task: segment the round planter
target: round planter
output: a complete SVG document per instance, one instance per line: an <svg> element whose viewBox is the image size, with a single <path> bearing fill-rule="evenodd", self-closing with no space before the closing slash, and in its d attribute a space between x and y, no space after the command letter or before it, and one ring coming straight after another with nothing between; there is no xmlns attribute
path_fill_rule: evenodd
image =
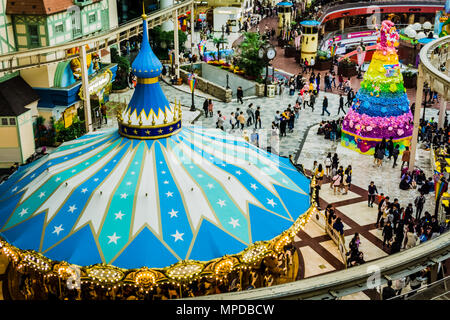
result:
<svg viewBox="0 0 450 320"><path fill-rule="evenodd" d="M357 72L356 65L349 65L345 64L345 65L340 64L338 67L338 74L342 74L343 77L351 77L357 75Z"/></svg>
<svg viewBox="0 0 450 320"><path fill-rule="evenodd" d="M289 46L287 46L283 49L285 49L285 57L295 57L296 51L295 47Z"/></svg>
<svg viewBox="0 0 450 320"><path fill-rule="evenodd" d="M317 59L315 64L314 67L315 70L323 71L324 70L330 70L332 63L332 61L330 60L321 60Z"/></svg>
<svg viewBox="0 0 450 320"><path fill-rule="evenodd" d="M125 88L120 90L113 90L110 92L115 93L124 93L130 90L130 88L128 87Z"/></svg>

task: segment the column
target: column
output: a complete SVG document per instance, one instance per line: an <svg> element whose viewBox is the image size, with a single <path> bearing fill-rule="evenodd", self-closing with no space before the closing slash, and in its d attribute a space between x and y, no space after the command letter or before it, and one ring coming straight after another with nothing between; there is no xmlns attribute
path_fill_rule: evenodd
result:
<svg viewBox="0 0 450 320"><path fill-rule="evenodd" d="M443 128L444 126L445 116L447 104L447 101L445 100L445 96L441 96L440 108L439 113L439 119L438 126L439 128ZM444 92L448 92L446 86Z"/></svg>
<svg viewBox="0 0 450 320"><path fill-rule="evenodd" d="M79 53L80 51L80 60L82 75L82 86L84 101L83 100L84 106L85 123L86 129L86 133L93 131L90 100L89 87L89 83L87 66L86 57L86 50L85 46L80 46Z"/></svg>
<svg viewBox="0 0 450 320"><path fill-rule="evenodd" d="M415 104L414 121L414 125L413 134L411 142L411 148L409 168L414 168L416 155L418 135L419 126L421 114L421 110L423 98L423 92L424 76L423 71L422 62L420 62L418 68L417 86Z"/></svg>
<svg viewBox="0 0 450 320"><path fill-rule="evenodd" d="M179 66L179 47L178 28L178 10L174 10L173 12L174 26L173 31L174 29L174 55L175 59L174 63L175 69L175 74L178 79L180 77Z"/></svg>
<svg viewBox="0 0 450 320"><path fill-rule="evenodd" d="M194 6L194 2L193 0L191 7L191 17L190 21L191 27L191 52L193 55L194 45L194 19L195 15Z"/></svg>
<svg viewBox="0 0 450 320"><path fill-rule="evenodd" d="M344 33L345 23L345 18L341 18L340 21L340 32L343 33Z"/></svg>
<svg viewBox="0 0 450 320"><path fill-rule="evenodd" d="M162 31L172 31L174 26L173 22L169 20L165 22L164 22L161 27ZM174 4L174 0L161 0L160 3L160 9L164 9L170 7Z"/></svg>

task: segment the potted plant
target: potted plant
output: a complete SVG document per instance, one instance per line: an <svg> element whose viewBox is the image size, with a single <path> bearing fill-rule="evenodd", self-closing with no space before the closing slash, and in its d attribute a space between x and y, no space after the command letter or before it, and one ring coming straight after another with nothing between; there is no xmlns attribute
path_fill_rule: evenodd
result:
<svg viewBox="0 0 450 320"><path fill-rule="evenodd" d="M338 74L342 74L343 77L349 77L357 75L357 72L356 63L349 59L350 58L345 58L339 63L338 68Z"/></svg>
<svg viewBox="0 0 450 320"><path fill-rule="evenodd" d="M296 48L293 46L288 44L284 46L285 53L285 57L295 57L296 53Z"/></svg>
<svg viewBox="0 0 450 320"><path fill-rule="evenodd" d="M331 55L327 52L326 51L318 50L317 55L315 60L315 64L314 69L322 71L325 70L330 70L332 63Z"/></svg>
<svg viewBox="0 0 450 320"><path fill-rule="evenodd" d="M408 65L407 67L402 73L404 83L404 87L407 88L416 88L417 86L417 72L416 70L412 68L412 65Z"/></svg>

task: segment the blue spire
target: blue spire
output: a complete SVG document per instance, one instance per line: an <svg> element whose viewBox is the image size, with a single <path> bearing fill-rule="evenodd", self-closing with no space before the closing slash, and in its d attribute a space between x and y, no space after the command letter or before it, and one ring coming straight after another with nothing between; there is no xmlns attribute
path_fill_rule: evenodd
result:
<svg viewBox="0 0 450 320"><path fill-rule="evenodd" d="M153 52L150 46L148 36L148 26L145 14L143 16L143 37L139 54L137 56L132 65L132 72L139 78L152 78L157 77L161 74L162 68L162 64Z"/></svg>

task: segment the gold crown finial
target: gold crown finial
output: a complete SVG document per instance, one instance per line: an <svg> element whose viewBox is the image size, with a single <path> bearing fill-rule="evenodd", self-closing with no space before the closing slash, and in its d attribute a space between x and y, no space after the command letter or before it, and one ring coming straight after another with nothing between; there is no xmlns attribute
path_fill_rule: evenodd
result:
<svg viewBox="0 0 450 320"><path fill-rule="evenodd" d="M154 127L156 123L155 119L155 115L156 114L152 113L152 124Z"/></svg>
<svg viewBox="0 0 450 320"><path fill-rule="evenodd" d="M145 12L145 1L143 0L142 3L143 11L142 18L145 19L147 18L147 16Z"/></svg>
<svg viewBox="0 0 450 320"><path fill-rule="evenodd" d="M139 126L142 127L143 123L141 114L140 113L139 120Z"/></svg>
<svg viewBox="0 0 450 320"><path fill-rule="evenodd" d="M167 111L165 108L164 113L164 119L163 123L166 124L167 124Z"/></svg>

